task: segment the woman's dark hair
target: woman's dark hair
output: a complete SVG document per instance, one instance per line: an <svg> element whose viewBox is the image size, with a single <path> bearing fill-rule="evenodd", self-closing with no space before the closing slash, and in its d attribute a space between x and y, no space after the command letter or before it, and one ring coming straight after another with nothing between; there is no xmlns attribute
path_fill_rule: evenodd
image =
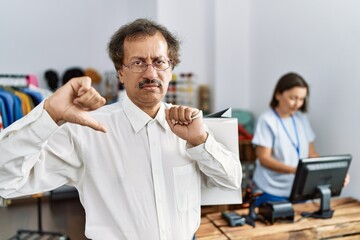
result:
<svg viewBox="0 0 360 240"><path fill-rule="evenodd" d="M124 40L135 40L140 38L144 38L148 36L154 36L159 31L164 37L167 43L168 47L168 53L169 57L172 62L172 67L174 67L180 62L179 55L180 48L180 44L179 40L163 26L152 21L147 19L138 19L123 26L114 33L110 40L108 44L108 52L110 57L114 64L116 70L118 70L122 67L124 56Z"/></svg>
<svg viewBox="0 0 360 240"><path fill-rule="evenodd" d="M272 98L270 104L270 105L274 110L278 105L279 103L277 99L276 100L276 95L277 93L281 94L285 91L286 91L295 87L302 87L307 89L307 95L302 106L299 110L302 112L307 112L308 108L309 87L308 86L307 82L305 81L303 77L296 73L291 72L282 76L278 81L275 87Z"/></svg>

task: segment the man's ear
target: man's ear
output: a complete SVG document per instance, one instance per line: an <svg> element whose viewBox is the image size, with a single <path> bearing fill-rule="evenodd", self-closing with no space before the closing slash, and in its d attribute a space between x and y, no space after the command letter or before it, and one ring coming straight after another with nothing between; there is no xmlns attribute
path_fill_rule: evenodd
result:
<svg viewBox="0 0 360 240"><path fill-rule="evenodd" d="M120 69L118 70L117 71L118 77L120 82L123 84L123 79L122 81L123 73L121 69Z"/></svg>

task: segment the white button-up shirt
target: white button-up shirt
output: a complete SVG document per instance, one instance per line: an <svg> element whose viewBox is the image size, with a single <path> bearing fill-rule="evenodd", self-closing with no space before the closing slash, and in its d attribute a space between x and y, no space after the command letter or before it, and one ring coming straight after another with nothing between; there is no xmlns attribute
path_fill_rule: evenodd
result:
<svg viewBox="0 0 360 240"><path fill-rule="evenodd" d="M165 108L169 106L163 103L155 118L150 117L125 97L124 101L103 107L90 113L96 119L107 127L108 133L98 132L83 126L67 123L59 127L43 108L43 103L22 119L4 130L0 135L0 195L7 198L47 191L68 184L76 187L86 213L86 237L96 240L117 240L121 239L138 240L151 239L172 240L191 240L200 223L201 181L209 186L216 186L226 189L238 189L241 183L241 169L239 157L227 150L210 135L204 144L191 148L171 131L165 119Z"/></svg>

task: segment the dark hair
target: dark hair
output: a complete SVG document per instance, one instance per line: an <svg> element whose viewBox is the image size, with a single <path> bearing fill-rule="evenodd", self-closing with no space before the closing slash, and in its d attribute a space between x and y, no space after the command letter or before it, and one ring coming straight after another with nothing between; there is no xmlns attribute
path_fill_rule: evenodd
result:
<svg viewBox="0 0 360 240"><path fill-rule="evenodd" d="M144 38L148 36L152 36L159 32L163 35L167 43L168 47L168 53L169 57L172 62L172 67L174 67L180 62L179 55L180 48L180 44L179 40L163 26L152 21L148 19L138 19L121 27L114 33L110 40L108 44L108 50L109 56L113 62L116 70L118 70L122 67L124 56L124 40L135 40L140 38Z"/></svg>
<svg viewBox="0 0 360 240"><path fill-rule="evenodd" d="M285 91L291 89L295 87L302 87L307 89L307 95L302 106L299 110L302 112L307 112L308 106L309 89L308 85L302 76L298 75L300 74L290 72L282 76L278 81L275 87L272 98L270 104L270 105L274 110L278 105L279 103L277 99L276 100L276 95L277 93L281 94Z"/></svg>

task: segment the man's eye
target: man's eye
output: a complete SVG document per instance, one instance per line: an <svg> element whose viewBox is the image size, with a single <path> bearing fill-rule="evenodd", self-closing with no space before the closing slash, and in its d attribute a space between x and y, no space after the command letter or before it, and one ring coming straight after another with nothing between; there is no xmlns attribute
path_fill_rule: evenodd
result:
<svg viewBox="0 0 360 240"><path fill-rule="evenodd" d="M155 64L158 66L165 65L166 63L166 62L162 60L159 60L155 61Z"/></svg>
<svg viewBox="0 0 360 240"><path fill-rule="evenodd" d="M131 64L135 66L141 66L145 64L141 61L136 61Z"/></svg>

